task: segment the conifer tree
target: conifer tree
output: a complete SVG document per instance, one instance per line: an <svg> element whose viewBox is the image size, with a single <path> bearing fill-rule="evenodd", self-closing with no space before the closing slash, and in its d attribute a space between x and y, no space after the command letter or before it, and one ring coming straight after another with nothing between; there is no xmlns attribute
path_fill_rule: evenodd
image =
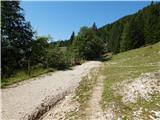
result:
<svg viewBox="0 0 160 120"><path fill-rule="evenodd" d="M14 69L24 66L25 62L23 62L27 59L27 55L29 55L30 50L30 46L32 42L33 32L30 23L25 21L24 15L22 11L24 10L20 7L20 2L18 1L2 1L1 4L2 16L1 23L1 27L2 45L2 75L8 74L7 75L7 76L13 73Z"/></svg>

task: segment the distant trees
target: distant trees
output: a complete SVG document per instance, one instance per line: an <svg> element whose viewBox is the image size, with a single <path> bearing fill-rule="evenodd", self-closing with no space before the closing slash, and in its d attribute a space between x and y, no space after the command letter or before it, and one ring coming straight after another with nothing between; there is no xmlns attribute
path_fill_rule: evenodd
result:
<svg viewBox="0 0 160 120"><path fill-rule="evenodd" d="M144 26L144 30L145 42L146 44L158 42L160 39L160 21L159 23L160 19L160 3L152 3L148 9L146 8L144 12L143 16L145 20L144 23L145 21Z"/></svg>
<svg viewBox="0 0 160 120"><path fill-rule="evenodd" d="M70 40L59 40L57 41L51 42L50 44L61 47L65 47L70 45L71 41L70 43Z"/></svg>
<svg viewBox="0 0 160 120"><path fill-rule="evenodd" d="M122 34L121 33L120 51L126 51L132 49L137 48L145 44L144 39L143 26L143 22L141 17L142 16L138 14L137 13L135 17L131 17L129 21L128 20L126 24L124 24L124 28Z"/></svg>
<svg viewBox="0 0 160 120"><path fill-rule="evenodd" d="M160 4L159 2L155 3L152 2L151 5L148 6L143 9L132 15L126 16L120 19L113 23L102 27L103 28L98 29L98 32L100 37L107 45L107 49L108 51L112 51L113 53L117 53L122 51L126 51L132 49L134 49L147 44L152 44L157 42L160 41L160 11Z"/></svg>
<svg viewBox="0 0 160 120"><path fill-rule="evenodd" d="M110 48L113 53L118 53L120 49L121 34L122 32L122 24L120 22L116 22L116 23L112 25L112 27L109 32L109 40L108 45L110 45Z"/></svg>
<svg viewBox="0 0 160 120"><path fill-rule="evenodd" d="M130 44L131 46L129 38L129 23L128 23L126 24L125 24L121 37L122 41L121 39L120 46L120 51L122 51L122 52L130 49Z"/></svg>

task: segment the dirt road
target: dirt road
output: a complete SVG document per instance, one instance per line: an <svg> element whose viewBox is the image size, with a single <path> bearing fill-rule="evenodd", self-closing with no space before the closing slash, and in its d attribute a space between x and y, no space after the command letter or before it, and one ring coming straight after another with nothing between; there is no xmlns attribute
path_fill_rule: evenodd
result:
<svg viewBox="0 0 160 120"><path fill-rule="evenodd" d="M5 89L2 89L2 119L4 120L8 120L33 119L40 116L54 105L54 104L76 88L83 77L87 75L90 71L91 69L95 68L100 67L101 63L102 62L95 61L91 61L83 64L79 66L74 67L72 70L60 71L55 72L51 73L23 82L23 84L18 85L18 86Z"/></svg>

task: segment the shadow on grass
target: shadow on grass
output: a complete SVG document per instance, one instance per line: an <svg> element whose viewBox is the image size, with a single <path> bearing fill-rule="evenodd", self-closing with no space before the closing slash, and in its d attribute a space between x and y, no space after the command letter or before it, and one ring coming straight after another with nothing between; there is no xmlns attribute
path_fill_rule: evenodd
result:
<svg viewBox="0 0 160 120"><path fill-rule="evenodd" d="M102 57L100 61L104 62L107 61L111 60L113 58L111 57L103 57L103 59Z"/></svg>
<svg viewBox="0 0 160 120"><path fill-rule="evenodd" d="M96 59L95 60L95 61L99 61L103 62L108 61L112 59L112 56L108 55L104 55Z"/></svg>

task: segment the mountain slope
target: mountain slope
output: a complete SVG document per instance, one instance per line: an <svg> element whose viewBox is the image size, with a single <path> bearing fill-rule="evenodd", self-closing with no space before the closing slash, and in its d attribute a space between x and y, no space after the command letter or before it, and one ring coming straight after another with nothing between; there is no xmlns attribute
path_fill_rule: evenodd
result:
<svg viewBox="0 0 160 120"><path fill-rule="evenodd" d="M160 11L160 3L158 2L156 3L152 3L148 6L131 15L126 16L110 24L108 24L99 28L98 33L99 35L104 41L107 45L107 50L112 52L117 53L128 50L138 48L147 44L153 44L159 41L160 41Z"/></svg>

